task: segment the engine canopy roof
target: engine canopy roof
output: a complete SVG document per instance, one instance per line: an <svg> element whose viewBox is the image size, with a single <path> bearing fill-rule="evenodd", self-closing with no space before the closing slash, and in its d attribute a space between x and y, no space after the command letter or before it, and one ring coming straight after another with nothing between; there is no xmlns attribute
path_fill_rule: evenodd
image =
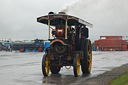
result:
<svg viewBox="0 0 128 85"><path fill-rule="evenodd" d="M38 22L48 25L48 21L50 20L50 25L53 26L61 25L65 25L65 21L67 20L67 25L72 26L79 25L79 24L91 27L92 29L93 25L92 24L79 18L72 16L64 14L55 14L51 13L53 14L49 14L45 16L40 16L42 17L37 18L37 22Z"/></svg>

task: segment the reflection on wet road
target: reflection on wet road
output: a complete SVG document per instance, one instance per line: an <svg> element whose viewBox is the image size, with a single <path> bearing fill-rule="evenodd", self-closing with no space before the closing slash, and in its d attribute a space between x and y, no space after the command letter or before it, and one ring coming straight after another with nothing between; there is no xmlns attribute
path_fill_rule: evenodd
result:
<svg viewBox="0 0 128 85"><path fill-rule="evenodd" d="M27 53L9 52L0 52L0 85L75 85L80 85L81 83L86 81L86 79L94 77L112 69L113 68L120 66L127 63L128 59L128 53L127 51L125 52L93 52L93 62L92 71L90 75L82 75L82 73L80 73L80 76L76 78L73 74L73 70L72 68L68 70L64 66L61 70L59 74L51 74L47 77L43 77L41 69L41 62L43 54L44 53L37 53L31 52Z"/></svg>

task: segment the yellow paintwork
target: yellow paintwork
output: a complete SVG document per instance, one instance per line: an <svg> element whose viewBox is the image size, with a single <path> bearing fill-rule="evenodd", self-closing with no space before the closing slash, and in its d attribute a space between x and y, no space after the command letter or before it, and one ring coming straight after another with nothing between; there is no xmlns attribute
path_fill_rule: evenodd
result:
<svg viewBox="0 0 128 85"><path fill-rule="evenodd" d="M92 50L91 41L89 41L89 49L88 47L89 51L88 49L89 60L88 58L89 66L89 72L91 72L92 64Z"/></svg>
<svg viewBox="0 0 128 85"><path fill-rule="evenodd" d="M47 76L49 74L50 68L49 63L50 65L50 60L48 55L46 56L45 65L45 69Z"/></svg>
<svg viewBox="0 0 128 85"><path fill-rule="evenodd" d="M50 39L50 20L48 20L48 39Z"/></svg>
<svg viewBox="0 0 128 85"><path fill-rule="evenodd" d="M80 71L80 58L81 57L77 56L77 60L76 64L77 68L76 66L77 70L77 75L79 75Z"/></svg>
<svg viewBox="0 0 128 85"><path fill-rule="evenodd" d="M68 28L67 24L67 20L66 19L66 23L65 27L66 25L65 30L65 39L67 39L67 26Z"/></svg>

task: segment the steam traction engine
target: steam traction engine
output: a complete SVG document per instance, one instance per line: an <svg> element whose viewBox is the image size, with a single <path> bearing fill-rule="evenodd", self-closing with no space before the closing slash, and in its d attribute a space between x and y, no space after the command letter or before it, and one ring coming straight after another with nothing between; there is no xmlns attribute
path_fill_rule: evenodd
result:
<svg viewBox="0 0 128 85"><path fill-rule="evenodd" d="M48 76L49 75L49 71L51 71L51 73L56 74L60 72L61 67L66 66L73 66L74 75L76 78L79 74L80 70L80 65L83 73L84 74L88 74L91 72L92 60L92 51L91 42L88 38L88 28L85 26L92 27L92 24L89 23L83 20L73 16L67 15L63 12L59 12L58 14L52 13L54 12L49 12L49 14L48 15L37 18L37 21L44 24L48 25L48 38L50 42L50 47L48 48L43 56L42 63L42 72L44 76ZM50 39L50 33L52 33L53 39ZM50 29L52 29L52 32L50 32Z"/></svg>

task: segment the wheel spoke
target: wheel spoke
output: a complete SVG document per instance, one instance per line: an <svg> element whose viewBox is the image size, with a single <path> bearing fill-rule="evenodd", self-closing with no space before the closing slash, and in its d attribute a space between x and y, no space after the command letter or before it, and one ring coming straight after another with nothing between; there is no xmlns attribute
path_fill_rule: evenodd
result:
<svg viewBox="0 0 128 85"><path fill-rule="evenodd" d="M80 69L80 59L78 55L77 60L77 75L79 75Z"/></svg>
<svg viewBox="0 0 128 85"><path fill-rule="evenodd" d="M73 61L73 68L74 66L73 70L74 68L74 74L76 78L79 74L80 72L80 58L78 54L76 54Z"/></svg>
<svg viewBox="0 0 128 85"><path fill-rule="evenodd" d="M89 71L90 72L91 72L92 62L92 52L91 43L89 43L89 44L88 48L89 46L88 51L88 62L89 66L88 64L89 68L88 67Z"/></svg>
<svg viewBox="0 0 128 85"><path fill-rule="evenodd" d="M49 73L50 68L49 65L49 59L47 55L46 58L45 65L45 69L47 76Z"/></svg>

